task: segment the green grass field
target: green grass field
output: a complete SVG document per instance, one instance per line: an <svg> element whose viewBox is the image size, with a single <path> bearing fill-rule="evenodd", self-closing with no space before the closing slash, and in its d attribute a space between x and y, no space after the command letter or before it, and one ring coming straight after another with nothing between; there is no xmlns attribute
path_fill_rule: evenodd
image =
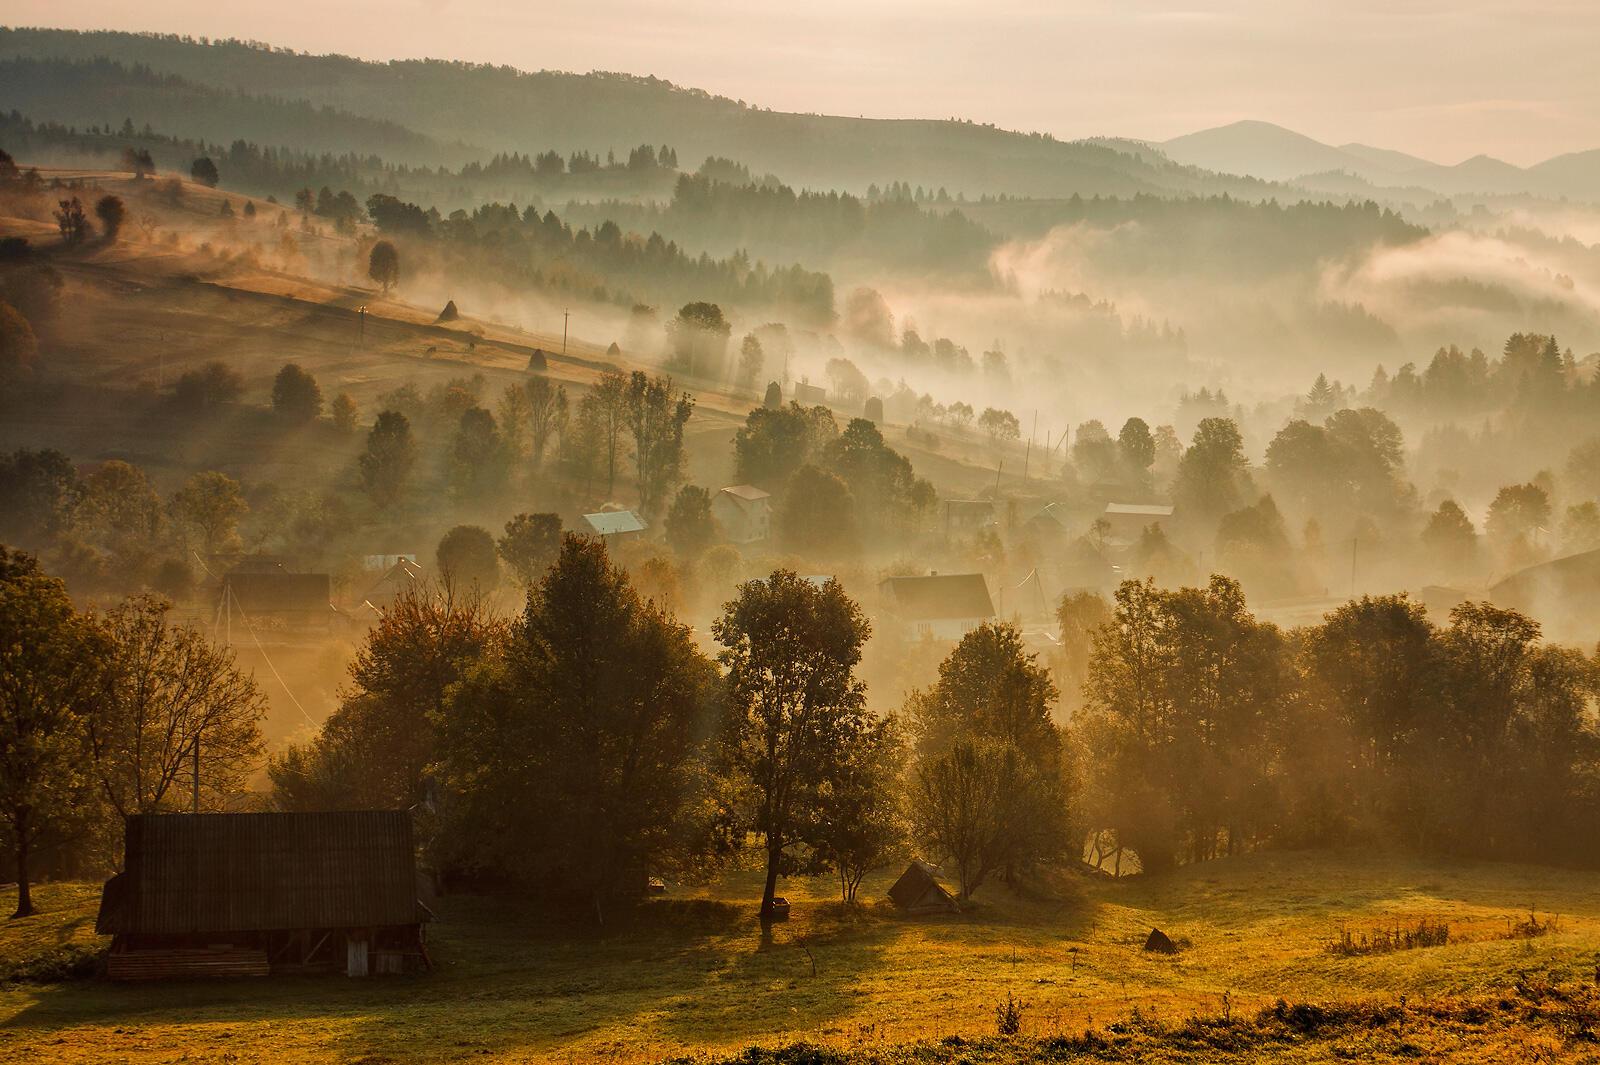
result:
<svg viewBox="0 0 1600 1065"><path fill-rule="evenodd" d="M733 1056L748 1047L804 1043L877 1060L1016 1060L1028 1053L1044 1061L1084 1053L1155 1060L1375 1060L1424 1056L1457 1060L1528 1060L1584 1060L1598 1051L1587 1026L1600 947L1600 875L1505 865L1424 863L1401 858L1345 853L1256 855L1189 868L1163 879L1073 880L1022 897L991 884L961 917L906 920L875 900L856 913L843 913L827 880L786 884L796 915L764 945L754 915L758 881L753 873L733 872L708 889L679 889L608 929L558 927L513 898L449 897L430 935L439 968L432 975L359 981L336 976L138 986L68 977L93 937L94 887L46 884L37 894L45 913L0 929L0 1061L248 1062L624 1061ZM1407 926L1425 918L1449 924L1448 945L1346 957L1329 949L1341 933ZM1295 1023L1252 1020L1278 1000L1361 1008L1317 1039ZM1025 1003L1021 1042L994 1042L996 1003L1010 992ZM1139 947L1152 926L1188 945L1174 957L1145 954ZM1198 1018L1239 1018L1228 1043L1193 1037ZM1555 929L1531 938L1515 933L1532 908ZM863 897L880 899L889 879L866 884ZM1083 1044L1084 1030L1095 1029L1112 1042Z"/></svg>

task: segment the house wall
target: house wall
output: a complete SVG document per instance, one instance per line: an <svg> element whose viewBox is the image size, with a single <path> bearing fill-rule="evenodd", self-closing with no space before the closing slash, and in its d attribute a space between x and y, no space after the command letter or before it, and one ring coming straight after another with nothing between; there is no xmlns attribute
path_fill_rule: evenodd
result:
<svg viewBox="0 0 1600 1065"><path fill-rule="evenodd" d="M1109 535L1119 540L1134 541L1138 540L1147 526L1156 525L1164 528L1171 518L1155 515L1103 514L1103 518L1110 526Z"/></svg>
<svg viewBox="0 0 1600 1065"><path fill-rule="evenodd" d="M988 618L967 618L965 619L941 619L922 621L914 621L907 623L907 633L912 639L929 638L937 640L959 641L968 633L981 626Z"/></svg>
<svg viewBox="0 0 1600 1065"><path fill-rule="evenodd" d="M767 539L770 533L770 508L766 499L744 506L720 493L713 501L712 508L714 517L726 538L733 543L746 543Z"/></svg>

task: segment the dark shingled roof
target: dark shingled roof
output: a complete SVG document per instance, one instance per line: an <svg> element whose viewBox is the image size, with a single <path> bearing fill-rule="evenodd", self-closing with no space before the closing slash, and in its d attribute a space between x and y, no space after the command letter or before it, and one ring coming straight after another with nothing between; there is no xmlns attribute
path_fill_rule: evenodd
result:
<svg viewBox="0 0 1600 1065"><path fill-rule="evenodd" d="M892 609L901 618L910 621L926 621L954 619L988 618L994 616L994 608L982 573L913 577L891 577L884 580L881 587L892 600Z"/></svg>
<svg viewBox="0 0 1600 1065"><path fill-rule="evenodd" d="M412 925L426 919L418 901L411 815L405 811L132 815L125 820L125 871L106 883L96 927L98 933L170 934Z"/></svg>

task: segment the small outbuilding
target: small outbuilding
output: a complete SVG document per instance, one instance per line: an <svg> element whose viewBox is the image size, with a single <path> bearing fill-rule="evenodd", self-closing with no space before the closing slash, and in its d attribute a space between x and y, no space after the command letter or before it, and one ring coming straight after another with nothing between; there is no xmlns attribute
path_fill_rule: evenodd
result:
<svg viewBox="0 0 1600 1065"><path fill-rule="evenodd" d="M616 510L582 515L592 535L599 537L609 549L619 544L642 537L648 528L647 523L632 510Z"/></svg>
<svg viewBox="0 0 1600 1065"><path fill-rule="evenodd" d="M405 810L313 813L151 814L126 817L124 870L105 883L95 930L113 937L107 975L124 980L263 975L287 971L337 971L362 976L430 968L423 928L432 915L420 898L411 817Z"/></svg>
<svg viewBox="0 0 1600 1065"><path fill-rule="evenodd" d="M890 888L888 892L889 897L897 908L911 915L959 912L959 906L955 898L939 881L937 868L919 859L913 859L905 871Z"/></svg>
<svg viewBox="0 0 1600 1065"><path fill-rule="evenodd" d="M793 400L803 406L825 406L827 402L827 394L824 388L801 381L795 383L793 387Z"/></svg>

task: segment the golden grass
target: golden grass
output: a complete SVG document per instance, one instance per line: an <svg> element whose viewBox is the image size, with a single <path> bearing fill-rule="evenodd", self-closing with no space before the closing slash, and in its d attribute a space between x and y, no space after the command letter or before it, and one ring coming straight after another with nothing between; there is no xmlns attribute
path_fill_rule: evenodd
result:
<svg viewBox="0 0 1600 1065"><path fill-rule="evenodd" d="M1276 854L1232 858L1156 880L1072 881L1022 897L994 884L960 918L904 920L876 900L855 915L839 909L827 879L786 884L796 915L764 945L754 918L757 877L737 870L707 889L680 890L606 929L557 927L514 899L450 898L431 934L440 969L427 977L352 982L341 977L130 987L96 981L9 985L0 991L0 1060L155 1062L227 1054L235 1061L652 1060L798 1042L861 1050L944 1038L993 1036L995 1004L1011 992L1025 1002L1022 1034L1044 1039L1127 1021L1173 1027L1194 1016L1251 1016L1277 999L1390 1006L1405 998L1414 1009L1464 996L1495 996L1524 978L1566 987L1592 979L1600 940L1600 875L1504 865L1426 863L1384 856ZM1453 939L1447 946L1342 958L1327 950L1340 929L1412 922L1425 917L1450 923ZM57 912L0 932L0 956L10 961L92 914L93 892L80 887L46 888L39 898ZM1533 939L1504 939L1507 924L1526 917L1530 906L1561 915L1559 930ZM1145 955L1139 948L1152 925L1192 944L1176 957ZM878 900L889 880L880 876L864 892Z"/></svg>

